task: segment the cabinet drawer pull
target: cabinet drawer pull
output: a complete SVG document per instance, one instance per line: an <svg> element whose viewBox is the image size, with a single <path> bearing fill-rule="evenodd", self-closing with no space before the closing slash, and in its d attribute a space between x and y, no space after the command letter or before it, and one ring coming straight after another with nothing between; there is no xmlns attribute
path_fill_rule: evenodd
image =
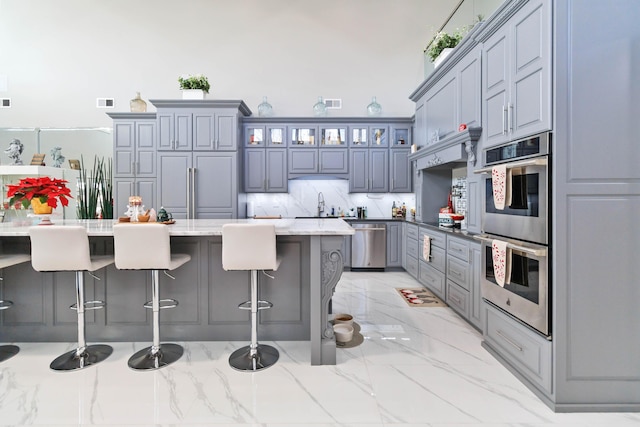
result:
<svg viewBox="0 0 640 427"><path fill-rule="evenodd" d="M450 298L459 305L462 305L462 303L460 299L451 295Z"/></svg>
<svg viewBox="0 0 640 427"><path fill-rule="evenodd" d="M523 351L523 348L518 345L514 341L509 338L500 330L496 330L496 333L500 336L512 346L516 349L521 352Z"/></svg>

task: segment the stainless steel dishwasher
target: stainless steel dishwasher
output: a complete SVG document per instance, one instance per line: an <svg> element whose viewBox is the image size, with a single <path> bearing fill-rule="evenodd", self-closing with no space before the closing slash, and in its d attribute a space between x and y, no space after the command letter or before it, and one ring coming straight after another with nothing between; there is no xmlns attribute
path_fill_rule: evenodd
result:
<svg viewBox="0 0 640 427"><path fill-rule="evenodd" d="M382 223L369 222L371 223L352 223L351 225L354 229L356 233L352 236L351 253L351 269L384 269L386 266L386 225Z"/></svg>

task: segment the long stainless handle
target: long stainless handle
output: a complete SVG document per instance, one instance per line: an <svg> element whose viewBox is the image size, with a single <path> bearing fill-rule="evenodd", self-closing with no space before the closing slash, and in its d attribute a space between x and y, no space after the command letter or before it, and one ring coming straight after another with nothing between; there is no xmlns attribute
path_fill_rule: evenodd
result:
<svg viewBox="0 0 640 427"><path fill-rule="evenodd" d="M190 215L189 209L190 211L191 199L191 169L189 166L186 171L187 175L186 176L186 191L187 201L186 206L187 210L186 214L188 219Z"/></svg>
<svg viewBox="0 0 640 427"><path fill-rule="evenodd" d="M521 352L523 351L523 348L516 343L505 335L501 330L496 330L496 333L500 336L508 343L516 349Z"/></svg>
<svg viewBox="0 0 640 427"><path fill-rule="evenodd" d="M547 248L531 248L516 244L515 243L507 242L507 247L519 251L529 254L534 256L541 257L547 256ZM499 239L495 239L487 236L481 235L476 235L472 238L482 241L490 243L494 240L501 240Z"/></svg>
<svg viewBox="0 0 640 427"><path fill-rule="evenodd" d="M548 164L547 157L539 157L537 158L530 159L504 164L508 169L524 167L531 166L545 166ZM487 168L478 169L473 172L477 174L489 173L492 171L492 167L485 167Z"/></svg>
<svg viewBox="0 0 640 427"><path fill-rule="evenodd" d="M195 219L196 213L195 204L196 206L195 185L195 180L196 168L191 168L191 203L192 204L191 209L191 218Z"/></svg>
<svg viewBox="0 0 640 427"><path fill-rule="evenodd" d="M368 231L366 232L373 231L386 231L386 229L384 228L354 228L354 230L358 232L361 231Z"/></svg>

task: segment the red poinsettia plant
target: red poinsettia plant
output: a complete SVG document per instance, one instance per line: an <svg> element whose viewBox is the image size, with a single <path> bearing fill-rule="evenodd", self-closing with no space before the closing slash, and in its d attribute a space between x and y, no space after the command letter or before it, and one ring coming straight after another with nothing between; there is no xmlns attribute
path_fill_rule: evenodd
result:
<svg viewBox="0 0 640 427"><path fill-rule="evenodd" d="M68 206L68 198L72 198L70 190L66 185L68 181L61 179L53 179L47 176L36 178L25 178L20 180L17 184L11 185L7 185L8 188L7 197L10 197L9 205L14 207L16 203L22 203L24 208L28 208L33 198L38 198L40 202L49 206L56 208L58 204L58 198L62 206Z"/></svg>

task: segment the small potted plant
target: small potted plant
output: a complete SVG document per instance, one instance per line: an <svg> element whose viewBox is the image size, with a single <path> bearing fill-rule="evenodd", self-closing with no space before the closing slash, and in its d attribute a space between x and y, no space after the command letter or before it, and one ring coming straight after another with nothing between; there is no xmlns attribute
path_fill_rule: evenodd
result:
<svg viewBox="0 0 640 427"><path fill-rule="evenodd" d="M59 199L62 206L68 206L69 201L68 198L72 198L70 190L66 185L68 181L61 179L53 179L46 176L35 178L26 178L22 179L16 184L11 184L7 185L8 189L7 195L10 199L8 205L13 206L20 202L25 209L31 205L35 214L50 214L53 208L57 208Z"/></svg>
<svg viewBox="0 0 640 427"><path fill-rule="evenodd" d="M430 42L425 50L425 54L429 57L436 67L441 63L448 54L450 52L459 44L463 37L463 33L459 30L457 30L451 34L441 31L436 34Z"/></svg>
<svg viewBox="0 0 640 427"><path fill-rule="evenodd" d="M204 94L209 93L210 86L207 77L201 74L194 75L182 76L178 78L179 85L180 83L180 88L183 92L183 99L204 99Z"/></svg>

